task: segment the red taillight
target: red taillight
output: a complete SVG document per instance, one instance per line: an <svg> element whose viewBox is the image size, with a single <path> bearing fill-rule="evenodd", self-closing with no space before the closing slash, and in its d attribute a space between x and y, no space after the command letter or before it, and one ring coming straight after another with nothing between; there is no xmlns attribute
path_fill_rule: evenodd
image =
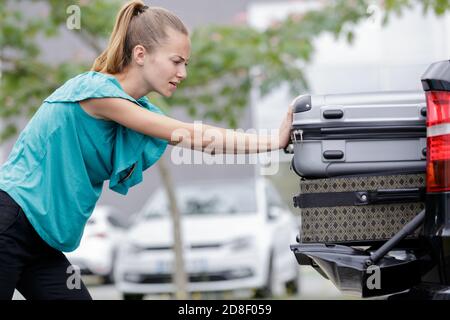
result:
<svg viewBox="0 0 450 320"><path fill-rule="evenodd" d="M450 191L450 92L438 91L431 91L426 93L427 101L427 177L427 192L441 192Z"/></svg>
<svg viewBox="0 0 450 320"><path fill-rule="evenodd" d="M450 92L442 91L430 91L426 93L427 107L427 127L433 126L439 124L450 123Z"/></svg>

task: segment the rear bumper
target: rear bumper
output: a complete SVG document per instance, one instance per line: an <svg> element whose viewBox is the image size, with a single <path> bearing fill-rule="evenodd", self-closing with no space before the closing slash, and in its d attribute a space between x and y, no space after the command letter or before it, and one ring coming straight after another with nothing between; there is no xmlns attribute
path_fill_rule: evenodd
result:
<svg viewBox="0 0 450 320"><path fill-rule="evenodd" d="M402 293L396 294L391 295L387 297L387 300L450 300L450 286L446 286L432 283L422 283L413 287L407 291Z"/></svg>

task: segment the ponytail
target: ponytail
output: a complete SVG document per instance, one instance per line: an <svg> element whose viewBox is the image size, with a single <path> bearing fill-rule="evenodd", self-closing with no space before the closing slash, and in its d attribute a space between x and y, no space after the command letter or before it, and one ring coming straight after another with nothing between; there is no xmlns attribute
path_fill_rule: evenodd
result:
<svg viewBox="0 0 450 320"><path fill-rule="evenodd" d="M145 4L141 1L131 1L124 5L119 12L116 18L115 24L111 35L107 49L96 59L92 68L93 71L102 72L106 72L112 74L116 74L122 70L126 61L125 52L125 44L128 30L131 20L136 13L144 10Z"/></svg>
<svg viewBox="0 0 450 320"><path fill-rule="evenodd" d="M121 72L131 61L131 56L133 48L139 44L143 45L147 50L151 50L164 39L167 38L166 27L171 27L176 30L188 35L187 29L178 17L163 8L149 7L139 0L135 0L127 3L122 7L117 16L113 30L109 40L108 46L95 60L91 70L104 73L115 74Z"/></svg>

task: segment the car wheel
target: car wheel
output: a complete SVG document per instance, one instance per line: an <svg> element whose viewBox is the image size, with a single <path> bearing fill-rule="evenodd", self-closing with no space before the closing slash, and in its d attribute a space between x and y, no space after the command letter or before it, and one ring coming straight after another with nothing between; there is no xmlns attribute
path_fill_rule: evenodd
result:
<svg viewBox="0 0 450 320"><path fill-rule="evenodd" d="M143 300L144 296L144 294L127 293L123 293L122 296L123 300Z"/></svg>
<svg viewBox="0 0 450 320"><path fill-rule="evenodd" d="M254 293L254 298L258 299L265 298L271 298L273 294L274 279L273 278L274 273L273 270L273 265L274 261L273 254L272 252L270 255L268 268L266 281L264 286L261 288L256 289Z"/></svg>

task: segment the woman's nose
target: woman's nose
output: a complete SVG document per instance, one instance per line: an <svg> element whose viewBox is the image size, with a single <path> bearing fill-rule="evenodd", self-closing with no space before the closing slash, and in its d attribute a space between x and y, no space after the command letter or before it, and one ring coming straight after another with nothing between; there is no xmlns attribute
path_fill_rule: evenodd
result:
<svg viewBox="0 0 450 320"><path fill-rule="evenodd" d="M180 68L177 73L177 77L182 80L184 80L187 76L187 71L185 66L184 66Z"/></svg>

